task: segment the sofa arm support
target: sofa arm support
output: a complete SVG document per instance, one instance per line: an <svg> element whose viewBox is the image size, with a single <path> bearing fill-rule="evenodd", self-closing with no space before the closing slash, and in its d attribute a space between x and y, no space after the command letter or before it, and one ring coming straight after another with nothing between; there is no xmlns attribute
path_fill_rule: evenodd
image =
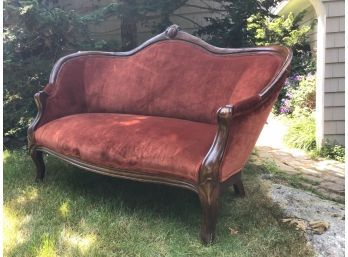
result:
<svg viewBox="0 0 348 257"><path fill-rule="evenodd" d="M273 93L279 94L279 92L284 83L285 79L287 78L289 73L289 69L284 72L282 76L277 78L268 85L266 86L264 90L259 93L241 101L234 103L233 102L234 112L234 117L240 116L252 111L260 107L265 102L275 94Z"/></svg>
<svg viewBox="0 0 348 257"><path fill-rule="evenodd" d="M40 91L34 95L34 99L38 110L37 114L35 118L31 123L28 128L27 134L28 146L29 154L31 151L31 149L35 142L34 136L34 132L37 126L41 119L45 109L48 96L50 96L44 91Z"/></svg>
<svg viewBox="0 0 348 257"><path fill-rule="evenodd" d="M219 172L225 149L227 145L230 128L230 124L232 117L233 108L230 104L219 109L217 113L217 120L218 128L212 145L200 166L198 178L198 192L203 212L201 232L201 239L206 244L210 244L214 239L214 235L217 218L218 202L220 187L220 183Z"/></svg>
<svg viewBox="0 0 348 257"><path fill-rule="evenodd" d="M225 149L227 144L230 128L230 123L232 119L233 105L227 105L220 108L217 112L217 131L212 145L210 149L206 155L200 167L199 174L198 182L203 194L205 194L210 202L210 197L208 191L209 191L204 185L213 183L215 184L219 182L219 166L222 160Z"/></svg>

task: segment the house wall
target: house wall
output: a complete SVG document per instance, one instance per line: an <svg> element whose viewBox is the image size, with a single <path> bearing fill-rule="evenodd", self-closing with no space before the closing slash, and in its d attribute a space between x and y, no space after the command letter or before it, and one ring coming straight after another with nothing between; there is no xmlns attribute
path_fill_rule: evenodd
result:
<svg viewBox="0 0 348 257"><path fill-rule="evenodd" d="M279 14L285 14L290 12L298 13L306 9L306 14L303 20L302 24L308 24L318 16L312 4L314 2L318 2L323 5L326 13L326 30L325 49L325 68L323 92L323 103L316 103L324 105L322 109L323 124L322 135L320 135L324 142L327 141L336 142L342 145L345 145L345 132L344 128L345 120L345 102L344 98L345 92L345 76L344 72L345 62L345 44L344 37L345 29L344 25L345 15L345 9L344 0L290 0L279 10ZM317 25L308 35L314 55L317 51L317 40L323 40L323 38L317 38ZM324 61L321 59L317 59L317 62Z"/></svg>
<svg viewBox="0 0 348 257"><path fill-rule="evenodd" d="M316 14L315 10L312 5L309 5L308 7L304 9L306 12L304 16L302 21L301 21L300 25L306 25L310 26L316 18ZM314 55L316 54L317 48L316 50L317 40L317 25L316 22L312 29L308 34L309 42Z"/></svg>
<svg viewBox="0 0 348 257"><path fill-rule="evenodd" d="M345 4L343 0L339 1L331 0L322 0L325 7L327 16L326 23L326 39L325 64L324 107L324 139L332 141L336 141L344 146L345 136L345 128L344 130L345 120L344 110L345 104L345 75L344 71L345 65L345 28L344 24L345 18Z"/></svg>

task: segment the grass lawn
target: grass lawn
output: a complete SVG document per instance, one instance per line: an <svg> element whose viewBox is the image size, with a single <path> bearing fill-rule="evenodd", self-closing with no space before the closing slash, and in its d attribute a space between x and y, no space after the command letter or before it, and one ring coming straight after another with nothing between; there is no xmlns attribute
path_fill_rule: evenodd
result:
<svg viewBox="0 0 348 257"><path fill-rule="evenodd" d="M86 172L57 160L53 157L47 158L47 175L43 183L34 183L34 165L24 150L4 151L4 256L131 256L268 256L312 256L312 251L307 247L303 234L281 222L282 214L279 208L268 199L263 186L256 175L258 167L250 165L246 167L243 175L247 196L243 199L236 197L232 189L222 195L217 232L217 239L214 245L207 247L202 246L198 237L201 213L198 197L193 193L182 189L143 183L139 183L107 177ZM229 228L237 230L237 234L231 235Z"/></svg>

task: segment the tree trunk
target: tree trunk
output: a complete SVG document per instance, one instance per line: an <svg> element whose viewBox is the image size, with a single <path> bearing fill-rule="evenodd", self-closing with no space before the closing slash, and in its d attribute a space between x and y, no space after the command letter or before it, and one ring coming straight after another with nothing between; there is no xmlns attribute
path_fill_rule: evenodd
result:
<svg viewBox="0 0 348 257"><path fill-rule="evenodd" d="M131 50L137 46L137 16L138 16L135 9L134 8L135 1L133 0L124 0L124 10L126 10L121 17L121 36L122 50L125 51Z"/></svg>

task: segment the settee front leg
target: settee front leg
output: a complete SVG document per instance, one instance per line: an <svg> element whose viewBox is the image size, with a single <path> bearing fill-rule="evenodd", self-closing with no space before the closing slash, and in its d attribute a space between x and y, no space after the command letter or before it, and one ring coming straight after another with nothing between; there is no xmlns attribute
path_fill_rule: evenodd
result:
<svg viewBox="0 0 348 257"><path fill-rule="evenodd" d="M219 185L215 186L208 182L208 184L200 185L199 195L202 211L202 222L200 234L200 238L205 245L211 244L215 238L215 232L217 221L218 215Z"/></svg>
<svg viewBox="0 0 348 257"><path fill-rule="evenodd" d="M33 150L32 150L30 154L33 161L34 161L36 168L36 176L35 181L38 182L43 181L43 179L45 175L45 166L43 158L43 154L42 151L38 151L35 149Z"/></svg>

